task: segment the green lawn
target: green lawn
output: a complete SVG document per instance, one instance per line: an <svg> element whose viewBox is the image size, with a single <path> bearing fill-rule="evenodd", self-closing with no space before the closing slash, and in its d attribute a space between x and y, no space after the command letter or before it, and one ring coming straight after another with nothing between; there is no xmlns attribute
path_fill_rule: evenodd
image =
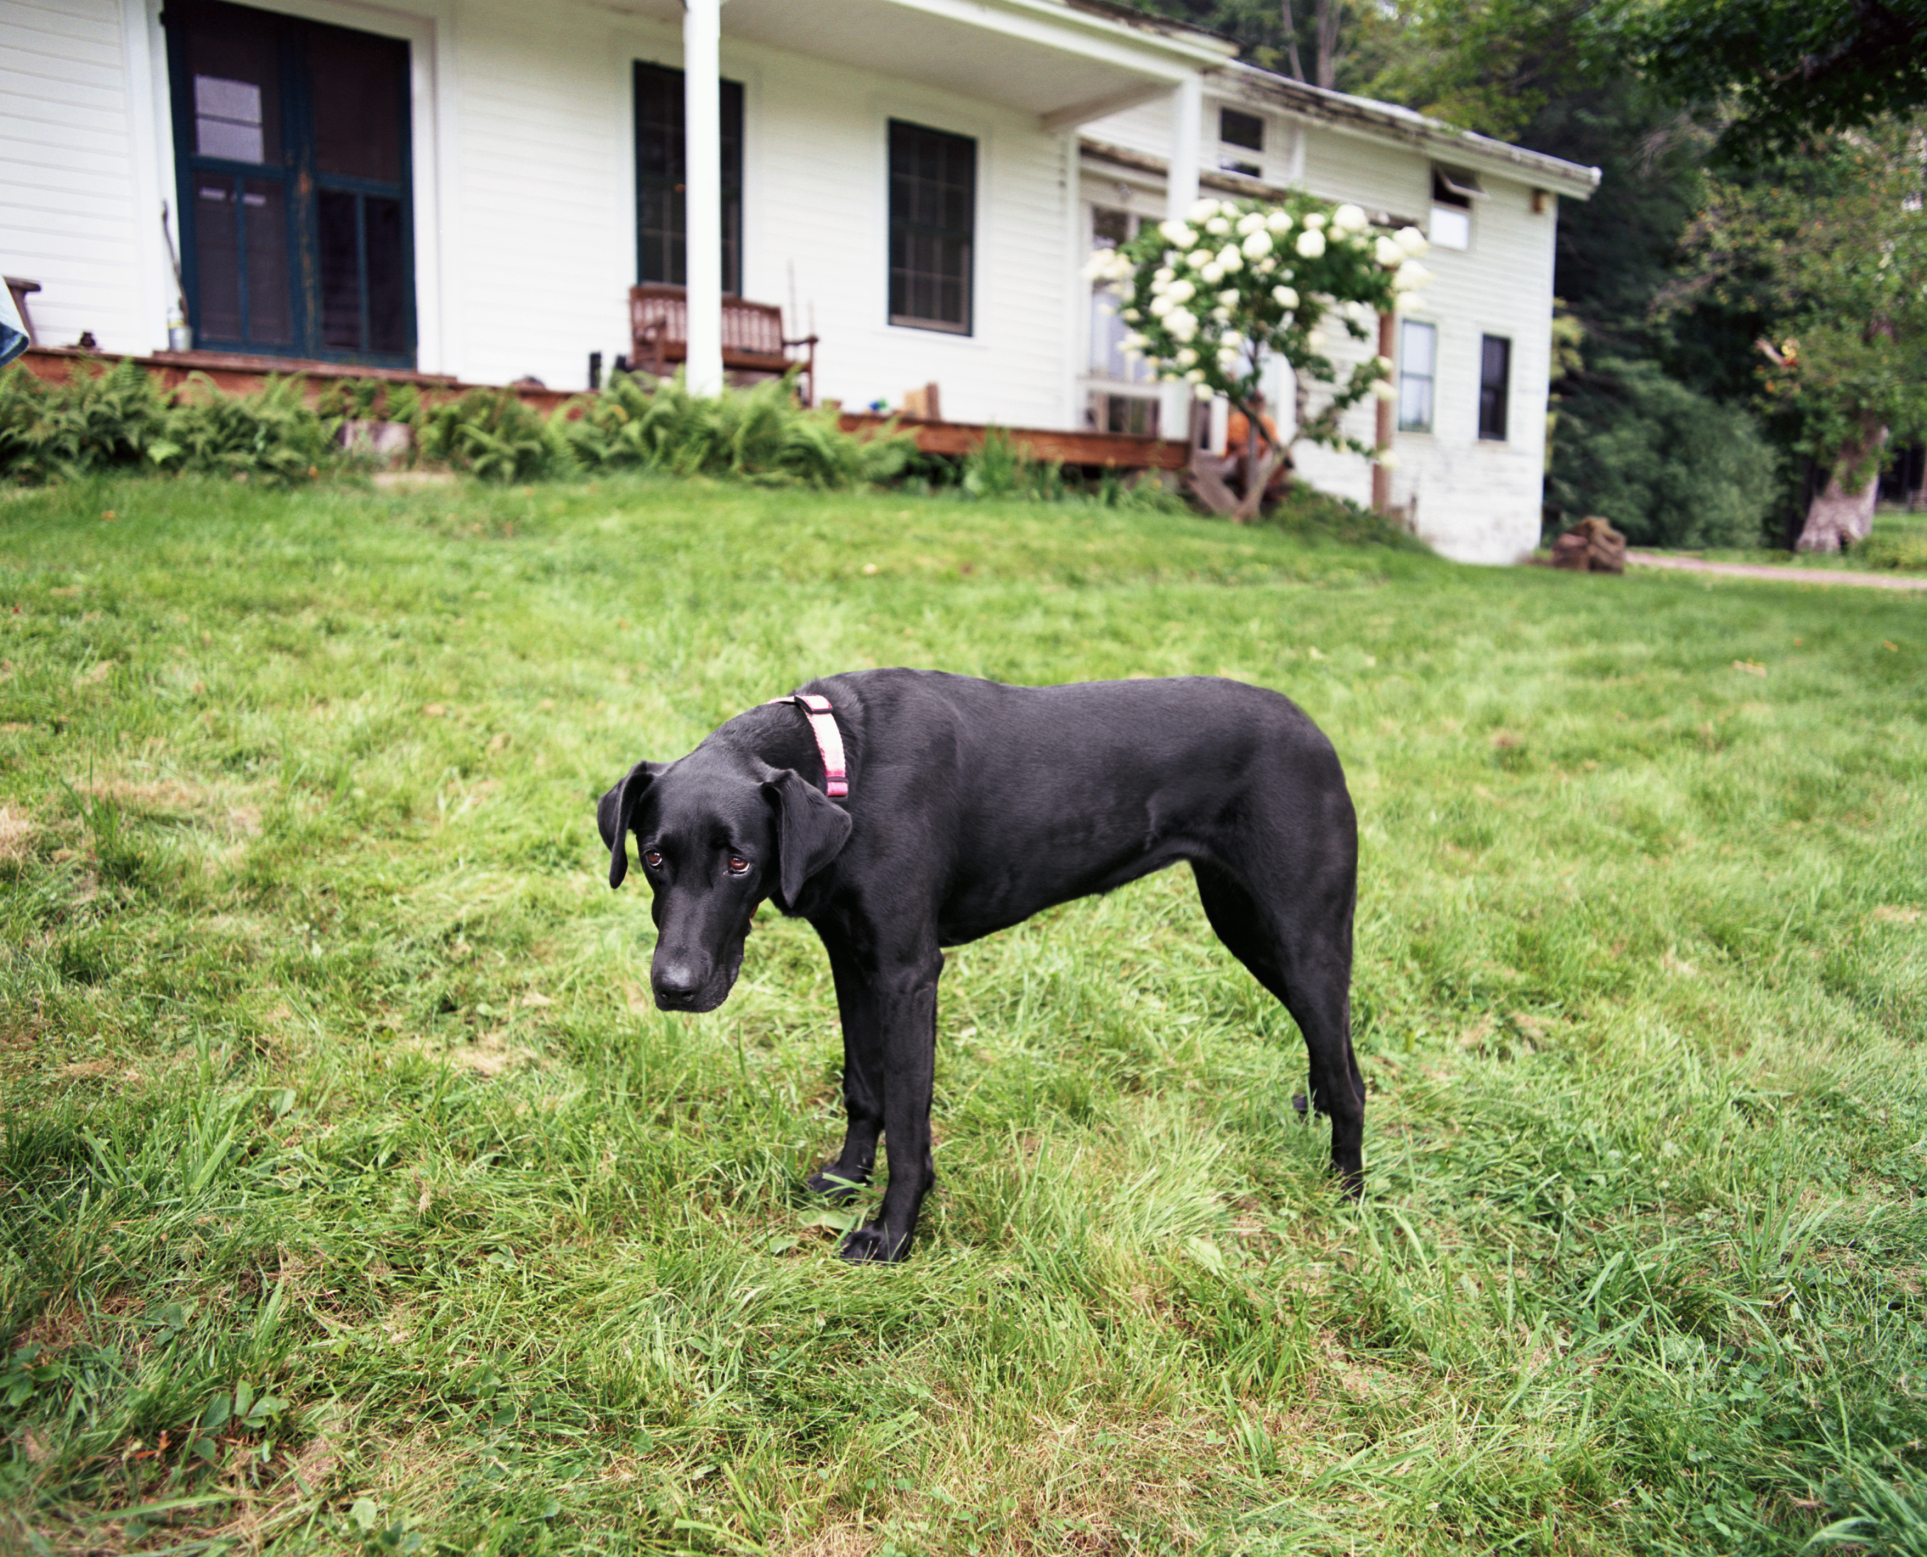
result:
<svg viewBox="0 0 1927 1557"><path fill-rule="evenodd" d="M1874 591L1491 569L1164 516L633 482L274 494L216 482L129 482L0 500L0 1551L939 1553L1779 1552L1847 1519L1866 1551L1927 1551L1927 601ZM1364 1207L1343 1206L1323 1182L1324 1132L1290 1110L1305 1067L1296 1031L1211 937L1182 871L1058 911L952 956L944 984L936 1114L940 1181L907 1266L851 1269L832 1258L839 1223L795 1188L839 1139L835 1003L812 933L765 910L735 995L715 1016L672 1019L647 1004L648 895L608 891L592 800L639 756L674 757L721 720L816 673L873 664L931 665L1023 682L1209 671L1284 689L1335 739L1362 815L1356 1030L1369 1089Z"/></svg>

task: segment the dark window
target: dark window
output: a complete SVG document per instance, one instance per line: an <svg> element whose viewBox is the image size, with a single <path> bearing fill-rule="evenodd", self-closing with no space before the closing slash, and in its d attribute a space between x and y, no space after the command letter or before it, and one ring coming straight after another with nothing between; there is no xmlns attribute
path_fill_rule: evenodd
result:
<svg viewBox="0 0 1927 1557"><path fill-rule="evenodd" d="M1504 441L1507 436L1507 407L1509 388L1510 339L1488 336L1482 337L1479 419L1478 435L1481 439Z"/></svg>
<svg viewBox="0 0 1927 1557"><path fill-rule="evenodd" d="M1220 139L1223 143L1261 152L1264 150L1264 121L1260 116L1225 107L1220 112Z"/></svg>
<svg viewBox="0 0 1927 1557"><path fill-rule="evenodd" d="M976 143L973 139L892 119L888 125L890 184L888 317L891 323L969 334L972 330L972 276L974 243Z"/></svg>
<svg viewBox="0 0 1927 1557"><path fill-rule="evenodd" d="M183 277L197 346L412 367L414 338L408 103L408 47L406 42L210 0L170 0L167 16L179 184Z"/></svg>
<svg viewBox="0 0 1927 1557"><path fill-rule="evenodd" d="M638 61L634 66L638 281L686 286L686 132L684 72ZM740 295L741 279L744 91L741 82L722 80L720 86L723 231L722 282L724 293Z"/></svg>

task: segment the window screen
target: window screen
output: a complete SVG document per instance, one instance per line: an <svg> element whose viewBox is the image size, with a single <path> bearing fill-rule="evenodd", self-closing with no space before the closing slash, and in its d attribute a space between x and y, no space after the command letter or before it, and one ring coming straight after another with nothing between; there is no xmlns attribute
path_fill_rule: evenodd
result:
<svg viewBox="0 0 1927 1557"><path fill-rule="evenodd" d="M1509 339L1486 335L1482 339L1479 420L1479 439L1503 441L1507 436L1510 346Z"/></svg>
<svg viewBox="0 0 1927 1557"><path fill-rule="evenodd" d="M974 243L976 142L971 138L892 119L888 126L890 183L888 316L890 323L967 334L972 333L972 275Z"/></svg>
<svg viewBox="0 0 1927 1557"><path fill-rule="evenodd" d="M1398 428L1402 431L1432 432L1434 423L1437 330L1434 324L1404 319L1401 323L1399 350L1399 381Z"/></svg>

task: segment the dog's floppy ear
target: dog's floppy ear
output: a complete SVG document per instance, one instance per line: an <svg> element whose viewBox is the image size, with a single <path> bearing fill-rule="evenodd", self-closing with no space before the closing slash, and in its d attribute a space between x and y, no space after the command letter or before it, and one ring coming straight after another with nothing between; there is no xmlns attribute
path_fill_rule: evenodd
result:
<svg viewBox="0 0 1927 1557"><path fill-rule="evenodd" d="M622 780L603 795L598 803L597 822L602 839L611 851L609 882L612 889L620 886L627 873L626 838L636 806L649 783L666 765L645 760L636 764Z"/></svg>
<svg viewBox="0 0 1927 1557"><path fill-rule="evenodd" d="M805 882L834 859L847 841L854 825L846 812L792 769L785 769L761 785L777 815L781 897L785 904L794 904Z"/></svg>

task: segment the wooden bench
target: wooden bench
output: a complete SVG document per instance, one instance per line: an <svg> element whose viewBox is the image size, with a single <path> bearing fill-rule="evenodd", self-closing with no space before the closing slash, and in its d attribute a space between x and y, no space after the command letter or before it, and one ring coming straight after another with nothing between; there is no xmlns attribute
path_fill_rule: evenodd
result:
<svg viewBox="0 0 1927 1557"><path fill-rule="evenodd" d="M785 338L780 307L726 295L722 301L722 333L723 365L726 372L779 375L799 366L798 385L803 406L814 404L814 355L818 337ZM632 343L628 369L663 377L687 359L687 306L685 288L665 284L640 284L629 289Z"/></svg>

